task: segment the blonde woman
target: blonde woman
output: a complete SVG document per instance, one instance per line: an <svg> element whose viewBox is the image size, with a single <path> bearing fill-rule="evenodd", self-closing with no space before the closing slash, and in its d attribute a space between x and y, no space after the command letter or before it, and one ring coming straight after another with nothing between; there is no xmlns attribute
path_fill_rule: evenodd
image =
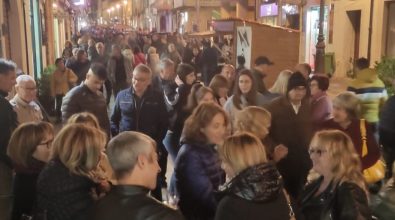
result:
<svg viewBox="0 0 395 220"><path fill-rule="evenodd" d="M310 157L313 163L313 171L319 174L319 178L307 185L301 197L301 210L302 214L306 220L329 219L340 219L338 220L351 219L366 220L371 218L367 197L367 192L363 175L361 171L361 163L358 155L349 136L343 132L336 130L328 130L317 132L314 136L309 149Z"/></svg>
<svg viewBox="0 0 395 220"><path fill-rule="evenodd" d="M272 159L277 162L287 155L288 149L283 145L278 145L276 146L274 142L268 137L269 131L271 124L271 116L270 112L265 109L261 107L254 106L250 106L243 109L236 115L235 124L235 132L248 132L253 134L260 139L265 147L266 153L269 159Z"/></svg>
<svg viewBox="0 0 395 220"><path fill-rule="evenodd" d="M220 145L218 151L222 162L222 166L230 180L222 187L221 191L222 198L218 206L215 219L218 220L236 220L262 219L262 218L274 220L288 220L290 219L287 201L283 191L282 180L281 176L273 163L268 162L264 148L261 142L257 137L250 133L243 132L227 138L222 146Z"/></svg>
<svg viewBox="0 0 395 220"><path fill-rule="evenodd" d="M88 210L94 202L92 194L92 190L103 190L96 187L101 181L95 174L101 159L101 156L106 143L106 134L100 130L95 128L80 124L71 124L65 126L56 137L53 143L53 150L51 160L43 170L40 175L37 182L37 203L39 211L46 211L47 219L51 219L66 220L71 219L78 220L87 218Z"/></svg>
<svg viewBox="0 0 395 220"><path fill-rule="evenodd" d="M97 119L92 113L86 112L80 112L82 113L77 113L73 115L68 119L67 124L84 124L88 126L90 126L97 129L101 129L101 128ZM116 183L116 180L114 176L114 173L109 162L108 158L106 153L102 152L101 159L97 173L98 175L102 176L102 178L109 181L114 184Z"/></svg>
<svg viewBox="0 0 395 220"><path fill-rule="evenodd" d="M287 93L288 80L292 74L292 71L288 70L284 70L280 72L275 82L271 88L269 90L270 94L271 92L273 96L273 98L281 96L285 96Z"/></svg>
<svg viewBox="0 0 395 220"><path fill-rule="evenodd" d="M54 134L53 127L50 123L44 122L29 122L21 125L13 132L7 150L8 155L12 161L15 173L13 184L13 189L14 199L13 204L12 219L21 219L22 215L26 215L31 216L33 213L33 207L35 206L36 188L36 182L39 175L44 166L48 162L51 151L51 146Z"/></svg>

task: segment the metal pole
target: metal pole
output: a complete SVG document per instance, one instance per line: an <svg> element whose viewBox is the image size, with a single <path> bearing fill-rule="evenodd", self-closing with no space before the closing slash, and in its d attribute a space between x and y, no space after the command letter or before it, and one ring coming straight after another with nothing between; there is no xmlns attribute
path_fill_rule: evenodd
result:
<svg viewBox="0 0 395 220"><path fill-rule="evenodd" d="M325 11L325 0L320 0L320 8L319 27L319 32L318 39L316 47L315 66L315 73L324 73L325 75L325 43L324 39L325 40L323 32L324 13Z"/></svg>

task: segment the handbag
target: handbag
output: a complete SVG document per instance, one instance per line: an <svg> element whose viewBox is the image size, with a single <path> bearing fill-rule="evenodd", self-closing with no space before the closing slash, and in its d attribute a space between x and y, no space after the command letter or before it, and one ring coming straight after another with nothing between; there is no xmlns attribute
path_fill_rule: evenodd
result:
<svg viewBox="0 0 395 220"><path fill-rule="evenodd" d="M295 214L293 210L290 198L288 194L284 188L283 191L283 192L287 202L289 209L289 219L292 220L296 220Z"/></svg>
<svg viewBox="0 0 395 220"><path fill-rule="evenodd" d="M364 170L363 169L363 174L365 181L369 184L375 183L385 178L385 165L384 163L380 158L375 164L368 168ZM360 129L362 141L362 157L366 156L368 153L367 140L367 136L365 119L360 119Z"/></svg>

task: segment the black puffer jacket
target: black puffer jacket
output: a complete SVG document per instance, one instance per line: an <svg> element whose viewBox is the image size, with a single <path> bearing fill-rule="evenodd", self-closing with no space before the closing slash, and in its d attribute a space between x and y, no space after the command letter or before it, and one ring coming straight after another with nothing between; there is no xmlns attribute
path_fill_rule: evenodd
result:
<svg viewBox="0 0 395 220"><path fill-rule="evenodd" d="M239 174L224 186L218 196L222 198L218 206L215 219L218 220L224 220L241 219L245 220L254 219L283 220L289 220L289 210L286 199L283 193L282 180L279 173L273 164L269 163L264 163L248 168Z"/></svg>

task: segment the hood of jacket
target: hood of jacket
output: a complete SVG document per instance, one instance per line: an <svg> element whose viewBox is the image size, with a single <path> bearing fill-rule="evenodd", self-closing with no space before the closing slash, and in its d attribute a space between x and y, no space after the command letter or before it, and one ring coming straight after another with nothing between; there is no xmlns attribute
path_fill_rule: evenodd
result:
<svg viewBox="0 0 395 220"><path fill-rule="evenodd" d="M236 196L250 201L257 202L266 202L270 201L274 199L278 196L282 189L282 179L279 173L274 164L270 163L264 163L246 169L240 173L222 187L221 190L223 192L232 194Z"/></svg>
<svg viewBox="0 0 395 220"><path fill-rule="evenodd" d="M368 83L372 83L376 80L378 79L378 75L376 70L371 68L367 68L360 71L356 74L356 79L357 79L364 82Z"/></svg>

